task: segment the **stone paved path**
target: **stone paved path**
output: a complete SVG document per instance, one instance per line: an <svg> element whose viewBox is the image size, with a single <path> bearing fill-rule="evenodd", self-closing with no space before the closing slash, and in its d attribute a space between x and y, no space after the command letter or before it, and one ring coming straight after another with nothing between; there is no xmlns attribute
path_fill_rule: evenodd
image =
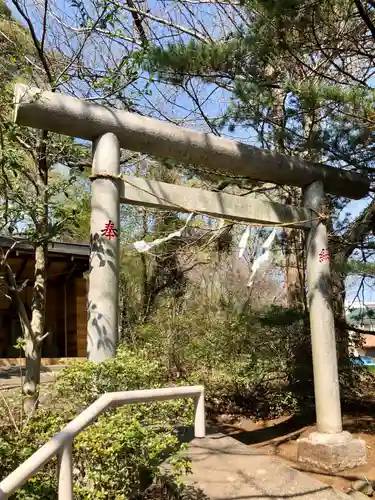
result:
<svg viewBox="0 0 375 500"><path fill-rule="evenodd" d="M188 455L192 460L192 475L187 477L185 483L202 490L205 495L212 500L286 500L349 500L349 496L333 489L308 475L286 466L276 458L265 455L228 436L221 434L213 434L203 439L195 439L189 444Z"/></svg>

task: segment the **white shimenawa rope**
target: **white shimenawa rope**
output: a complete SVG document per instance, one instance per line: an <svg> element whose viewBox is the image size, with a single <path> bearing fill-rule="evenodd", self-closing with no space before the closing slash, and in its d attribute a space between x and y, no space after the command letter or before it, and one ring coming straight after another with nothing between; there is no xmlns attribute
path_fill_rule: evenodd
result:
<svg viewBox="0 0 375 500"><path fill-rule="evenodd" d="M171 233L165 237L156 239L151 242L147 242L143 240L140 240L133 243L133 247L140 253L146 252L155 247L172 239L177 237L181 237L184 231L193 217L195 213L190 213L183 227L179 230L175 231Z"/></svg>
<svg viewBox="0 0 375 500"><path fill-rule="evenodd" d="M250 235L251 230L250 225L248 225L242 235L238 246L239 250L239 256L240 260L242 257L243 259L244 253L248 245L248 242Z"/></svg>
<svg viewBox="0 0 375 500"><path fill-rule="evenodd" d="M276 227L267 238L260 248L261 253L254 261L252 265L250 277L247 286L249 288L254 284L254 278L256 274L261 268L265 266L270 259L271 255L272 255L270 250L275 239L277 232Z"/></svg>

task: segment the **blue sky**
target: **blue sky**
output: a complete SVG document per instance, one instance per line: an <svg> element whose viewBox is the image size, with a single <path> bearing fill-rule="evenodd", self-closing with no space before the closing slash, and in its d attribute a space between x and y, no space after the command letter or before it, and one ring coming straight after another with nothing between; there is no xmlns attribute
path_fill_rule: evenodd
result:
<svg viewBox="0 0 375 500"><path fill-rule="evenodd" d="M163 114L158 112L158 103L163 103L163 113L174 120L183 119L188 126L194 127L208 131L207 127L203 121L189 120L189 115L194 116L194 106L192 100L188 98L187 94L179 92L176 96L175 100L171 99L171 104L167 104L163 96L173 96L173 87L160 84L155 85L151 84L152 96L143 99L139 103L142 107L147 108L150 102L154 103L156 109L151 114L156 117L163 119ZM230 100L230 93L212 86L206 85L200 90L207 99L203 107L206 114L211 117L220 115L227 106ZM230 132L226 129L220 132L225 136L251 144L258 145L255 134L251 129L241 126L237 126L234 132ZM212 31L215 32L215 27L212 22L212 12L213 6L205 5L200 14L200 21L207 26L212 26ZM75 15L76 10L71 8L69 0L57 0L57 4L63 13L68 16ZM360 200L351 203L349 207L354 216L362 211L366 204L366 200ZM349 300L353 299L356 292L356 280L349 279L347 290ZM160 6L160 0L149 0L148 5L152 12L156 12ZM365 300L375 300L375 292L369 287L365 287ZM8 4L11 8L16 18L21 19L18 13L12 6L9 0ZM36 31L40 36L40 25L36 24ZM31 10L30 12L31 18L36 19ZM119 50L119 47L111 47L111 50ZM28 5L33 5L32 0L29 0Z"/></svg>

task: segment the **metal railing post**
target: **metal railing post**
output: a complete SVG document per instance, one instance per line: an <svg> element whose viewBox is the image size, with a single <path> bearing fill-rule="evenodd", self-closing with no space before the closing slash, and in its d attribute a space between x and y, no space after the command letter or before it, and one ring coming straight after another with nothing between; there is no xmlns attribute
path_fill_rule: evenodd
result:
<svg viewBox="0 0 375 500"><path fill-rule="evenodd" d="M117 407L125 405L150 401L165 401L184 397L194 399L195 407L194 433L197 438L205 438L205 411L204 386L183 386L154 389L116 392L104 394L81 413L10 474L0 482L0 500L6 500L44 466L55 455L58 459L58 500L73 500L73 475L72 452L72 441L77 435L95 421L99 415L109 408Z"/></svg>
<svg viewBox="0 0 375 500"><path fill-rule="evenodd" d="M58 457L58 500L73 500L73 472L72 449L72 442L65 445Z"/></svg>
<svg viewBox="0 0 375 500"><path fill-rule="evenodd" d="M196 398L194 398L195 409L194 430L194 434L196 438L201 438L205 437L206 433L205 418L205 410L204 391L202 387L202 390Z"/></svg>

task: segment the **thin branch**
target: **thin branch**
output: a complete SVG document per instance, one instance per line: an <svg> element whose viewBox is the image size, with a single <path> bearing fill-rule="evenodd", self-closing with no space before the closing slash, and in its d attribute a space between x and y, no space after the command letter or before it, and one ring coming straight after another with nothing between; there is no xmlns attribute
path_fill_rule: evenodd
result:
<svg viewBox="0 0 375 500"><path fill-rule="evenodd" d="M115 34L116 39L129 42L134 44L140 46L141 44L133 38L127 37L118 32L114 33L104 29L96 27L95 32L113 39ZM86 27L88 28L83 27L77 28L67 24L57 17L53 12L49 11L49 15L59 24L64 28L78 34L82 34L92 32L92 27Z"/></svg>
<svg viewBox="0 0 375 500"><path fill-rule="evenodd" d="M143 46L147 46L148 42L147 36L142 23L143 19L140 16L138 11L135 7L133 0L127 0L127 4L130 9L131 9L131 13L134 21L134 24L138 32Z"/></svg>
<svg viewBox="0 0 375 500"><path fill-rule="evenodd" d="M3 256L1 260L1 264L5 269L9 288L17 304L18 313L23 333L25 338L28 337L36 341L35 336L23 302L20 296L12 269L6 260L10 252L20 241L16 241L8 250L5 255L2 250Z"/></svg>
<svg viewBox="0 0 375 500"><path fill-rule="evenodd" d="M375 42L375 27L364 7L361 1L362 0L354 0L354 3L360 16L365 23L367 27L371 33L373 39Z"/></svg>
<svg viewBox="0 0 375 500"><path fill-rule="evenodd" d="M3 401L9 415L9 417L12 422L14 428L17 432L19 434L21 433L19 427L18 427L13 414L8 404L4 395L3 394L1 388L0 391L0 395Z"/></svg>
<svg viewBox="0 0 375 500"><path fill-rule="evenodd" d="M189 35L199 40L204 43L209 43L209 39L208 41L207 38L196 31L191 30L183 26L167 20L160 17L155 16L148 12L140 9L127 7L114 0L112 3L117 6L121 6L122 9L132 13L133 12L140 14L144 17L157 22L160 24L173 28L181 32Z"/></svg>
<svg viewBox="0 0 375 500"><path fill-rule="evenodd" d="M229 6L241 6L244 4L244 0L235 1L229 0L184 0L184 3L189 4L195 5L206 4L213 4Z"/></svg>
<svg viewBox="0 0 375 500"><path fill-rule="evenodd" d="M43 24L42 32L41 45L41 52L44 53L44 47L46 35L47 19L48 0L44 0L44 5Z"/></svg>
<svg viewBox="0 0 375 500"><path fill-rule="evenodd" d="M56 79L56 81L55 85L57 86L59 81L63 76L75 63L82 53L82 52L86 45L86 43L89 38L95 30L98 25L100 22L106 11L106 7L102 13L95 22L92 27L87 33L80 47L77 51L76 53L70 60L65 67L60 73Z"/></svg>
<svg viewBox="0 0 375 500"><path fill-rule="evenodd" d="M40 336L37 337L37 341L40 345L42 343L44 339L48 337L49 333L50 332L45 333L44 335Z"/></svg>
<svg viewBox="0 0 375 500"><path fill-rule="evenodd" d="M360 328L354 326L349 324L345 321L341 319L341 321L339 318L335 318L335 323L348 330L352 331L356 333L362 334L375 336L375 331L371 330L367 330Z"/></svg>
<svg viewBox="0 0 375 500"><path fill-rule="evenodd" d="M181 270L182 273L186 273L190 271L199 265L205 265L209 264L209 261L197 261L188 267Z"/></svg>
<svg viewBox="0 0 375 500"><path fill-rule="evenodd" d="M335 62L334 58L330 57L323 48L318 37L315 27L315 8L313 12L311 25L314 38L317 44L319 49L323 55L336 70L349 78L363 86L368 87L366 81L358 79L353 75L345 70L341 67Z"/></svg>
<svg viewBox="0 0 375 500"><path fill-rule="evenodd" d="M15 246L21 242L21 241L17 240L19 241L15 241L7 251L5 254L1 251L3 255L1 261L0 265L4 265L8 257L11 252L15 247Z"/></svg>
<svg viewBox="0 0 375 500"><path fill-rule="evenodd" d="M32 22L30 18L22 8L18 0L12 0L13 5L14 5L27 24L29 28L32 39L35 47L37 51L50 85L53 90L54 86L54 83L52 75L50 70L49 65L44 53L43 48L40 43L37 36Z"/></svg>
<svg viewBox="0 0 375 500"><path fill-rule="evenodd" d="M196 105L199 111L205 122L210 129L213 134L217 136L221 135L215 126L210 120L205 113L199 101L199 99L193 86L192 85L192 89L191 93L187 86L182 88L184 89L184 90L189 96ZM205 103L215 91L215 88L205 100Z"/></svg>
<svg viewBox="0 0 375 500"><path fill-rule="evenodd" d="M37 70L42 71L43 69L43 68L39 66L27 56L23 54L24 59L32 66L36 68ZM10 43L11 43L18 49L19 47L17 43L13 40L8 37L5 33L0 30L0 35L4 38Z"/></svg>

